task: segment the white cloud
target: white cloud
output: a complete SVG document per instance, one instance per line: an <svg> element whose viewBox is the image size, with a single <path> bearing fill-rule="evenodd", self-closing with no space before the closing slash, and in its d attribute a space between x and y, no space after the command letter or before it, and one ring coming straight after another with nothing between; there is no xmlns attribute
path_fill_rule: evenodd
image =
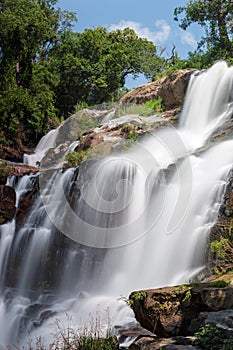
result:
<svg viewBox="0 0 233 350"><path fill-rule="evenodd" d="M181 34L180 35L182 44L186 44L192 47L192 48L196 48L197 44L197 42L194 36L191 32L187 31L188 32L184 31L186 32L181 32Z"/></svg>
<svg viewBox="0 0 233 350"><path fill-rule="evenodd" d="M155 27L158 28L158 31L152 31L147 27L143 27L141 23L132 21L121 20L118 24L113 24L108 27L110 31L118 29L122 30L126 28L130 28L134 30L139 37L148 39L156 44L160 44L165 42L168 38L170 34L171 30L171 28L169 24L164 19L160 19L155 22Z"/></svg>

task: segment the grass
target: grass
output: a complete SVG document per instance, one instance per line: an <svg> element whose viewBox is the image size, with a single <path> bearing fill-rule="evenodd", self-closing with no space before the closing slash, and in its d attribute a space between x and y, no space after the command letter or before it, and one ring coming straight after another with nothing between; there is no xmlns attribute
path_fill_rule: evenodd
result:
<svg viewBox="0 0 233 350"><path fill-rule="evenodd" d="M34 342L30 339L28 342L28 346L22 348L15 346L16 350L118 350L119 346L117 340L115 336L110 336L109 330L103 334L101 327L97 319L94 325L91 322L90 331L87 327L82 330L78 330L71 326L71 320L68 316L68 323L65 328L58 319L55 324L56 328L56 331L53 335L53 341L49 344L45 344L43 337L38 337Z"/></svg>

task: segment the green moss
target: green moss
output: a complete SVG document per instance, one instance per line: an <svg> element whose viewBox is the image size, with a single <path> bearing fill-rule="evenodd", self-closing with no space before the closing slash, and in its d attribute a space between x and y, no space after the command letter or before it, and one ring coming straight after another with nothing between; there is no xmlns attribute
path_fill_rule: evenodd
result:
<svg viewBox="0 0 233 350"><path fill-rule="evenodd" d="M145 300L147 296L146 292L144 291L135 291L137 292L133 292L130 297L130 304L132 304L137 301L141 301L140 302Z"/></svg>
<svg viewBox="0 0 233 350"><path fill-rule="evenodd" d="M84 160L85 157L87 153L87 151L82 151L78 152L74 151L71 151L66 155L64 164L64 168L75 167L79 166Z"/></svg>
<svg viewBox="0 0 233 350"><path fill-rule="evenodd" d="M8 176L9 173L13 171L13 167L9 166L7 166L7 162L3 161L0 161L0 177L3 177Z"/></svg>
<svg viewBox="0 0 233 350"><path fill-rule="evenodd" d="M217 281L209 282L209 286L211 287L218 288L222 288L226 287L230 285L230 281L223 280L219 280Z"/></svg>
<svg viewBox="0 0 233 350"><path fill-rule="evenodd" d="M213 240L215 241L211 242L210 247L211 252L216 255L217 258L222 258L224 259L226 254L226 250L229 244L229 242L228 238L223 238L220 240Z"/></svg>

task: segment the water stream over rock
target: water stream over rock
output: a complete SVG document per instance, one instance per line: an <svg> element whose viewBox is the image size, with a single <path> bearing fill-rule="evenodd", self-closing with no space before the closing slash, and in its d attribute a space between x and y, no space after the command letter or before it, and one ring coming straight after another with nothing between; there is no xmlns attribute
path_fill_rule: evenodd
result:
<svg viewBox="0 0 233 350"><path fill-rule="evenodd" d="M206 268L206 250L209 231L216 218L227 178L233 162L233 139L211 144L206 151L198 152L208 141L212 134L231 118L233 113L232 97L233 68L228 68L224 62L220 62L204 73L192 76L178 127L165 128L142 138L135 148L123 154L107 157L101 160L85 162L77 169L51 169L37 174L24 176L15 184L13 178L11 185L15 187L18 200L39 181L40 192L35 197L34 204L22 226L15 230L15 220L1 227L0 264L0 342L3 347L18 342L25 343L29 332L33 338L42 334L49 343L57 318L66 324L67 314L71 315L74 326L92 328L98 319L98 327L102 330L136 323L133 312L123 299L132 291L188 282ZM24 157L29 165L35 165L37 161L43 162L43 154L56 144L56 131L52 131L39 143L35 155Z"/></svg>

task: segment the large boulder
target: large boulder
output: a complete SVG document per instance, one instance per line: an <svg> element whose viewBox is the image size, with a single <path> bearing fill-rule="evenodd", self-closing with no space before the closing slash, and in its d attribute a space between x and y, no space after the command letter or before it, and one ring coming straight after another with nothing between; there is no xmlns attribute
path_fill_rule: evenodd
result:
<svg viewBox="0 0 233 350"><path fill-rule="evenodd" d="M194 334L204 323L204 312L208 318L208 312L217 312L223 310L228 310L233 308L233 289L232 285L220 288L216 282L212 282L208 284L200 284L193 286L186 285L175 287L169 287L152 290L133 292L130 296L130 302L135 314L136 318L143 327L154 333L159 337L185 336Z"/></svg>
<svg viewBox="0 0 233 350"><path fill-rule="evenodd" d="M159 80L145 84L131 91L122 97L120 101L121 104L133 103L137 104L141 104L146 102L150 100L155 100L162 97L165 109L170 109L182 105L188 84L191 76L196 70L194 69L183 69L174 71L167 76Z"/></svg>

